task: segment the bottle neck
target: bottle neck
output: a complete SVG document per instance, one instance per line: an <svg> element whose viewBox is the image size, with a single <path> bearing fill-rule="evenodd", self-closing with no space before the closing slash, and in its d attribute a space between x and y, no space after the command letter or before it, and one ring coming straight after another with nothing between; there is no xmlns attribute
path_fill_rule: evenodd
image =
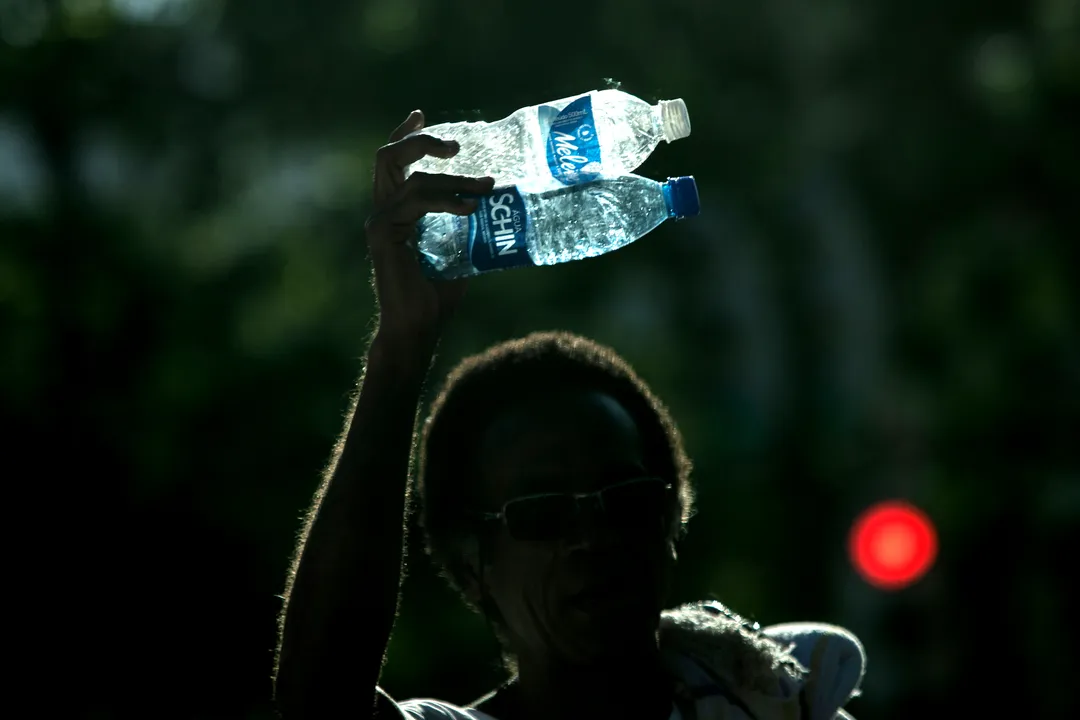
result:
<svg viewBox="0 0 1080 720"><path fill-rule="evenodd" d="M672 191L670 182L663 182L661 186L667 212L667 218L678 218L673 203Z"/></svg>
<svg viewBox="0 0 1080 720"><path fill-rule="evenodd" d="M662 105L659 103L651 107L651 116L655 137L666 142L669 142L664 131L663 117L662 110Z"/></svg>

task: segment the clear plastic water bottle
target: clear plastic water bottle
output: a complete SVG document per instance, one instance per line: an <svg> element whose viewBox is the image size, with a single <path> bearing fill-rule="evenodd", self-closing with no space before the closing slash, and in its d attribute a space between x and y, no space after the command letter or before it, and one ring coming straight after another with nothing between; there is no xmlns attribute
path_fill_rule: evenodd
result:
<svg viewBox="0 0 1080 720"><path fill-rule="evenodd" d="M700 210L696 183L692 176L672 178L663 183L632 174L613 177L605 177L567 187L532 189L526 183L497 187L490 193L481 197L477 210L469 216L433 212L419 221L417 246L421 264L430 277L452 279L516 267L550 265L597 256L626 246L668 220L696 216Z"/></svg>
<svg viewBox="0 0 1080 720"><path fill-rule="evenodd" d="M502 120L491 122L464 122L440 124L418 131L445 140L456 140L461 150L451 159L426 157L409 166L408 172L444 173L475 177L492 176L500 186L527 178L567 185L588 181L602 175L612 176L630 172L640 166L663 140L670 142L687 137L692 129L684 100L661 101L656 107L619 89L595 91L537 106L522 108Z"/></svg>

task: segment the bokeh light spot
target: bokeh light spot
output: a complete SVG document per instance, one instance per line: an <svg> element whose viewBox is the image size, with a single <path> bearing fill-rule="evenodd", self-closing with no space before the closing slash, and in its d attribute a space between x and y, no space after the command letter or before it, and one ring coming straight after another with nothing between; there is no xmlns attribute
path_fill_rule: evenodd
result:
<svg viewBox="0 0 1080 720"><path fill-rule="evenodd" d="M917 581L930 569L937 555L937 534L932 522L924 512L904 501L885 501L870 507L858 517L852 527L849 539L849 551L852 563L859 574L870 584L881 589L896 590L906 587Z"/></svg>

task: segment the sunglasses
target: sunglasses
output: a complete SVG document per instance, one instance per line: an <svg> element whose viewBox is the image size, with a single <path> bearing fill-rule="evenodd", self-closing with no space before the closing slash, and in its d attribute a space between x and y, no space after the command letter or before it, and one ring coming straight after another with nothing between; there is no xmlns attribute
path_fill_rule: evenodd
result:
<svg viewBox="0 0 1080 720"><path fill-rule="evenodd" d="M671 509L672 485L660 478L642 477L616 483L597 491L586 493L546 493L519 497L506 502L499 512L478 512L474 514L483 521L498 521L505 525L512 539L524 541L548 541L564 538L577 528L582 514L588 509L594 512L599 511L610 525L624 534L637 534L657 532L664 528Z"/></svg>

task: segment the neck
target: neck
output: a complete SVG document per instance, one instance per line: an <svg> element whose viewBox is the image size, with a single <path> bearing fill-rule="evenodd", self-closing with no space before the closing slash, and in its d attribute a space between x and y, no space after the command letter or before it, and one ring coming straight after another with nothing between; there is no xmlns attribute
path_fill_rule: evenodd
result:
<svg viewBox="0 0 1080 720"><path fill-rule="evenodd" d="M518 718L525 720L572 720L583 719L594 720L599 717L633 717L645 720L667 720L671 711L673 693L671 680L655 643L635 653L622 653L617 657L607 658L586 664L573 664L552 658L519 658L518 695Z"/></svg>

